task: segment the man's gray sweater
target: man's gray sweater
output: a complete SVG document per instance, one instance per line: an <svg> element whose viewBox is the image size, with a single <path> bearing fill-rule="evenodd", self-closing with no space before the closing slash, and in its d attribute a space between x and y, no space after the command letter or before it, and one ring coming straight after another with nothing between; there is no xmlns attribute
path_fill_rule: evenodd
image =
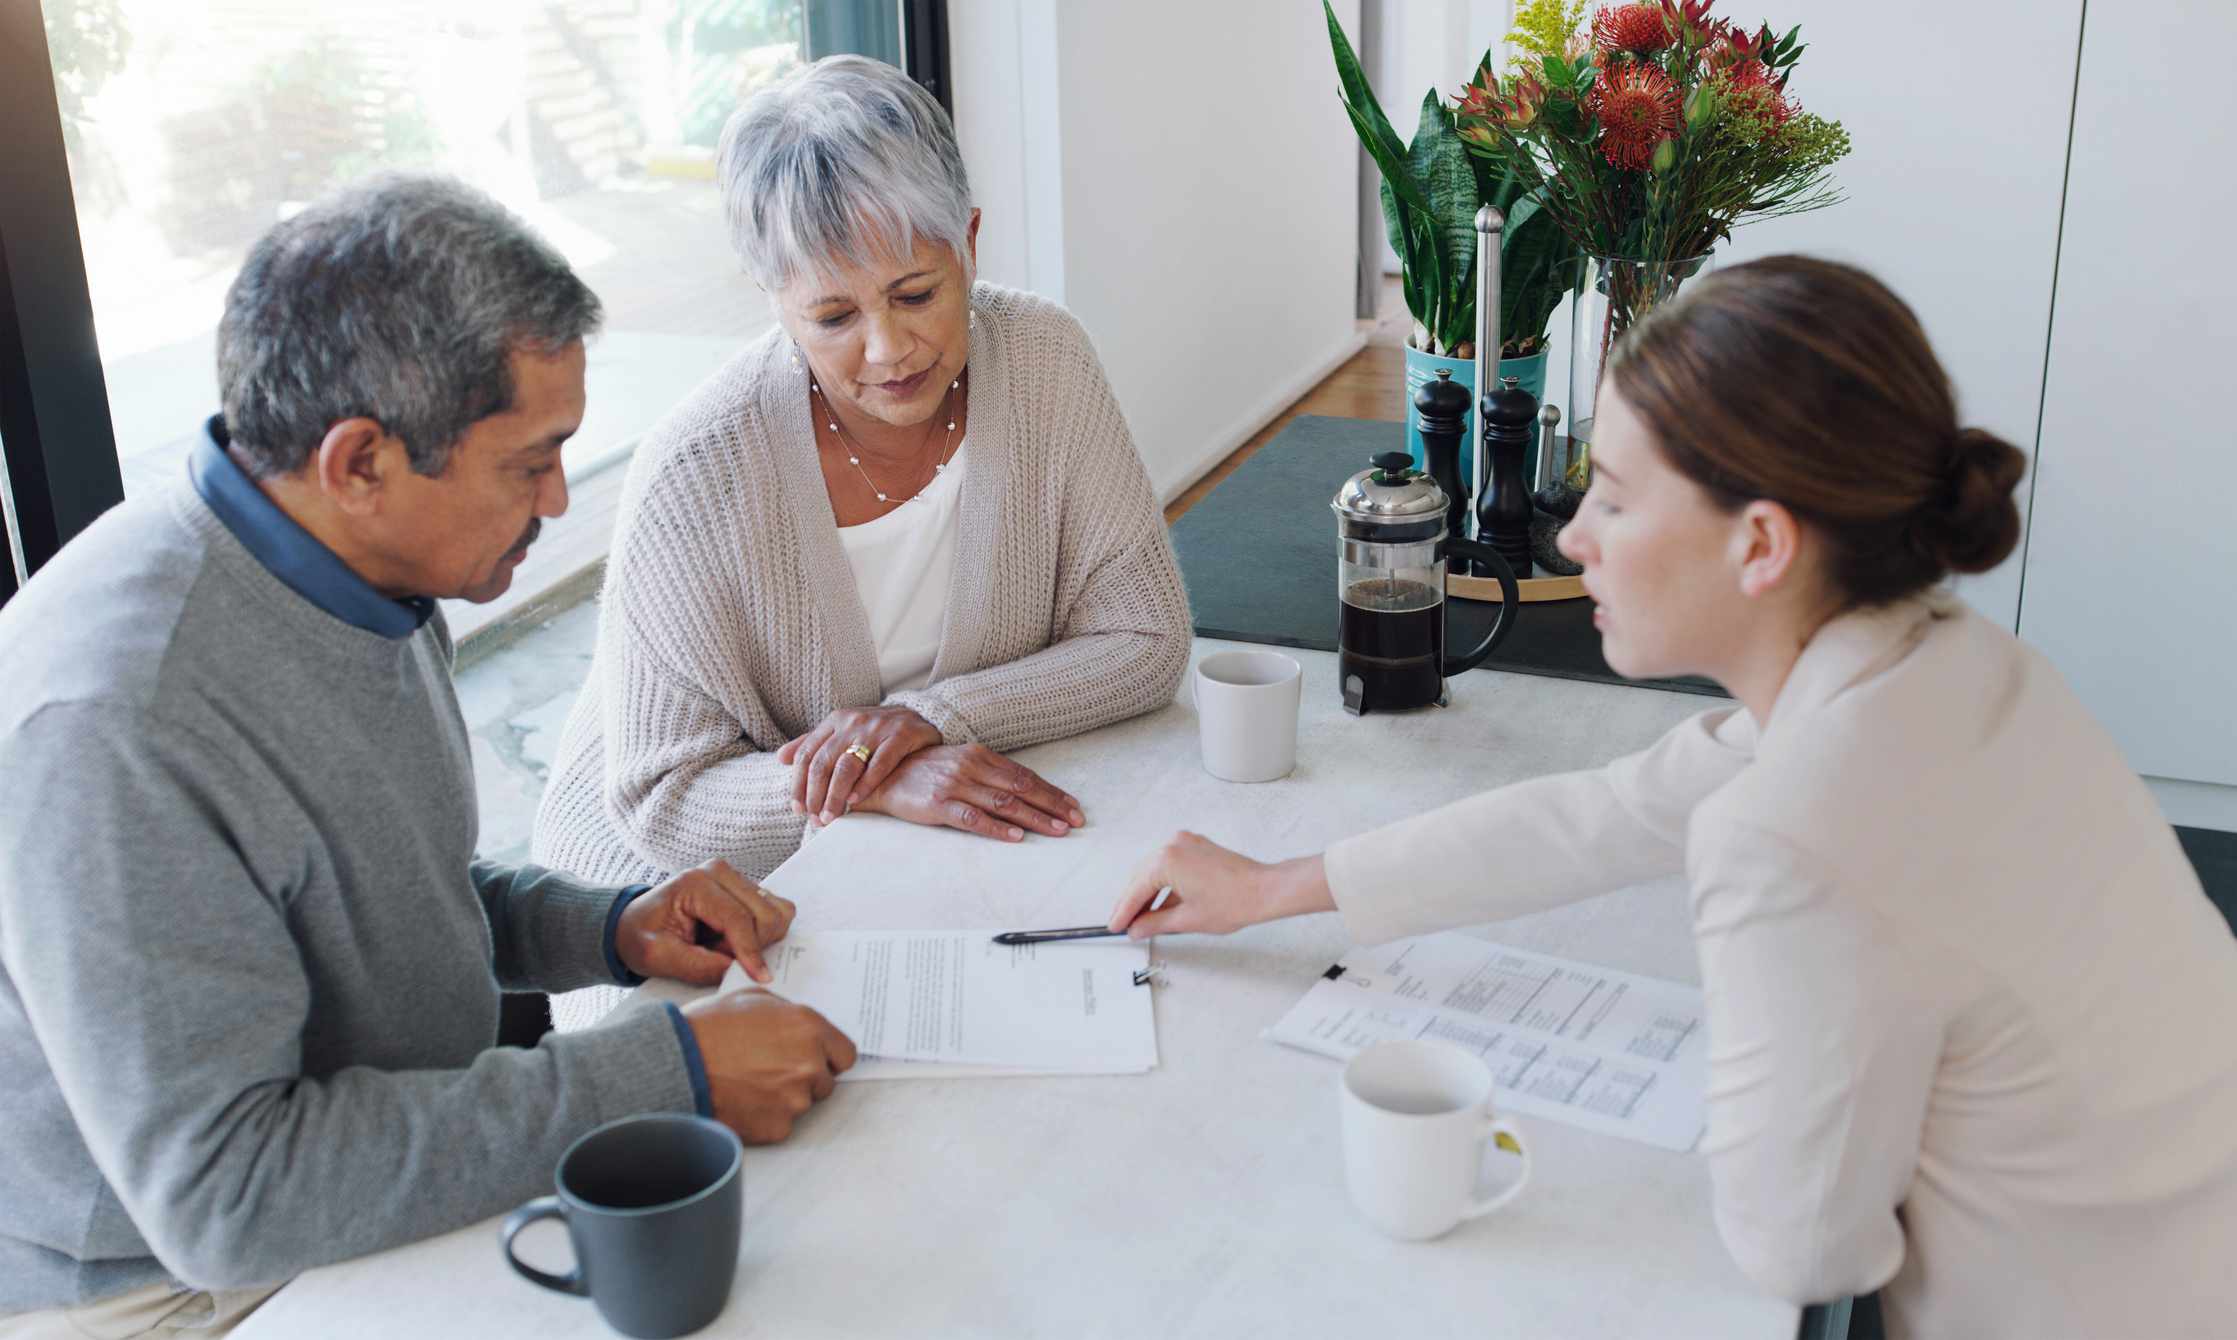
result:
<svg viewBox="0 0 2237 1340"><path fill-rule="evenodd" d="M407 636L386 637L337 618L268 571L190 484L120 505L72 543L0 612L0 1167L0 1314L67 1304L170 1278L201 1288L243 1287L459 1227L549 1190L558 1154L588 1128L628 1113L696 1107L685 1033L671 1009L623 1010L612 1024L524 1049L494 1048L500 988L557 990L613 981L605 936L617 889L474 862L477 822L467 734L449 679L451 647L439 614Z"/></svg>

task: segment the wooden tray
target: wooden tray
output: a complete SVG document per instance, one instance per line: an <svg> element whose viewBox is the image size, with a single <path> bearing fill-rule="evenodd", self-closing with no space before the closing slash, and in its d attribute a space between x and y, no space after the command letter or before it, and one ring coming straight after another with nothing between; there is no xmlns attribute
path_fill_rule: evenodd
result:
<svg viewBox="0 0 2237 1340"><path fill-rule="evenodd" d="M1582 598L1586 595L1580 576L1544 576L1519 579L1517 583L1522 604ZM1484 578L1448 573L1446 587L1448 596L1458 599L1493 602L1500 602L1503 598L1499 582L1493 578Z"/></svg>

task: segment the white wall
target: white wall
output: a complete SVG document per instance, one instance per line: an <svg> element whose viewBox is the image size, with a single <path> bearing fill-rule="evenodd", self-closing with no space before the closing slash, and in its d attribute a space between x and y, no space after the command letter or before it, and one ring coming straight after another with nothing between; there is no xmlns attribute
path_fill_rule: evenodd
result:
<svg viewBox="0 0 2237 1340"><path fill-rule="evenodd" d="M1779 33L1798 23L1808 44L1790 89L1807 108L1844 122L1855 151L1834 170L1849 199L1827 210L1739 229L1719 265L1783 251L1805 251L1855 263L1875 272L1913 306L1957 385L1964 417L2033 452L2040 406L2082 0L1878 0L1760 0L1743 11L1761 14ZM2017 555L1996 572L1961 582L1959 589L1978 608L2007 627L2017 627L2021 564Z"/></svg>
<svg viewBox="0 0 2237 1340"><path fill-rule="evenodd" d="M2044 384L2044 364L2081 0L1975 0L1955 6L1930 0L1758 0L1728 16L1769 22L1780 32L1799 23L1808 46L1792 89L1808 108L1844 122L1855 149L1834 171L1847 199L1824 211L1742 227L1719 254L1719 267L1782 251L1804 251L1857 263L1882 277L1915 307L1955 379L1966 416L2032 451ZM1504 0L1387 0L1377 90L1402 134L1410 134L1414 106L1430 84L1452 92L1488 43L1505 31L1511 10ZM1994 573L1960 582L1960 589L1978 608L2009 627L2019 623L2020 562L2017 556ZM1548 397L1568 412L1569 311L1566 305L1553 317Z"/></svg>
<svg viewBox="0 0 2237 1340"><path fill-rule="evenodd" d="M1846 199L1825 210L1742 226L1713 262L1719 268L1781 252L1805 252L1860 265L1884 280L1915 309L1958 390L1962 415L2033 453L2041 398L2081 0L1971 0L1959 6L1927 0L1883 0L1869 6L1835 0L1762 0L1730 15L1768 21L1779 34L1799 23L1808 46L1789 89L1808 110L1841 121L1852 136L1853 152L1833 170ZM2009 628L2018 626L2021 559L2017 554L1993 573L1959 580L1958 589L1977 609ZM1567 399L1568 304L1555 315L1548 386ZM2018 496L2024 510L2030 487L2023 480Z"/></svg>
<svg viewBox="0 0 2237 1340"><path fill-rule="evenodd" d="M1381 10L1381 58L1368 78L1401 140L1412 140L1423 95L1433 87L1450 99L1473 76L1475 64L1492 44L1501 40L1511 25L1513 0L1362 0ZM1394 276L1400 272L1399 261L1385 234L1379 237L1385 272ZM1347 27L1355 46L1360 39L1357 25Z"/></svg>
<svg viewBox="0 0 2237 1340"><path fill-rule="evenodd" d="M1057 93L1055 10L1049 5L1007 0L970 0L950 7L950 42L955 126L982 217L979 245L979 275L992 283L1034 291L1063 302L1060 111Z"/></svg>
<svg viewBox="0 0 2237 1340"><path fill-rule="evenodd" d="M2093 5L2083 49L2033 521L2029 537L2020 633L2045 651L2121 743L2132 766L2147 774L2193 782L2237 784L2237 709L2229 700L2237 654L2237 545L2229 505L2237 491L2237 436L2229 417L2229 358L2237 346L2237 280L2226 262L2237 189L2209 139L2237 107L2227 81L2164 81L2148 73L2159 54L2179 49L2226 50L2237 41L2237 11L2224 0L2182 0L2134 12ZM2227 791L2215 827L2237 827L2237 791ZM2162 791L2162 806L2180 818L2173 791ZM2184 790L2183 798L2204 802L2210 792Z"/></svg>
<svg viewBox="0 0 2237 1340"><path fill-rule="evenodd" d="M958 134L984 210L980 271L987 280L1033 288L1068 305L1093 337L1160 494L1176 495L1360 346L1352 309L1356 143L1339 103L1320 9L1284 0L1235 0L1211 6L1152 0L1120 6L1061 4L1047 0L979 0L950 9ZM1339 18L1356 31L1358 0L1336 5Z"/></svg>

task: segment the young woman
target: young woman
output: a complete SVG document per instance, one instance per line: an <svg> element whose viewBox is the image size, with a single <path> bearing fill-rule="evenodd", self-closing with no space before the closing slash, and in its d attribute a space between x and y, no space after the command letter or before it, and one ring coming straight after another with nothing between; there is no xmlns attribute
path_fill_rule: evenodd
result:
<svg viewBox="0 0 2237 1340"><path fill-rule="evenodd" d="M1721 1232L1741 1266L1766 1289L1800 1303L1881 1289L1891 1336L2228 1335L2237 1302L2237 942L2209 903L2147 789L2043 657L1938 588L1946 574L1993 568L2017 542L2020 451L1958 420L1951 387L1911 310L1868 274L1824 261L1782 256L1716 273L1637 326L1611 360L1600 402L1593 488L1561 544L1582 565L1609 663L1626 676L1708 675L1737 699L1607 768L1517 783L1300 859L1263 865L1184 833L1147 864L1111 916L1134 935L1233 929L1280 917L1335 909L1362 944L1505 917L1682 870L1689 884L1711 1043L1707 1154ZM1463 872L1514 871L1495 883Z"/></svg>

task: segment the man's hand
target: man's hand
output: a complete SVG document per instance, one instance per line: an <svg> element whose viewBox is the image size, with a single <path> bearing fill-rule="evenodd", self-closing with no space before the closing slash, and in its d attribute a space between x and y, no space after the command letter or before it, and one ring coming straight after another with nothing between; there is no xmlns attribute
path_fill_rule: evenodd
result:
<svg viewBox="0 0 2237 1340"><path fill-rule="evenodd" d="M928 747L909 756L878 789L864 794L854 808L883 814L930 826L947 826L1001 840L1020 841L1028 830L1050 836L1061 836L1085 822L1078 801L1048 783L1033 771L982 745Z"/></svg>
<svg viewBox="0 0 2237 1340"><path fill-rule="evenodd" d="M760 887L719 858L675 876L634 899L623 911L616 933L615 953L629 970L643 977L665 977L700 986L717 985L735 960L759 983L771 980L761 951L784 936L797 911L793 903Z"/></svg>
<svg viewBox="0 0 2237 1340"><path fill-rule="evenodd" d="M688 1009L684 1014L697 1042L709 1084L714 1116L748 1144L776 1143L789 1137L796 1119L834 1090L837 1075L855 1064L857 1053L853 1042L815 1011L759 990L746 989L715 996Z"/></svg>
<svg viewBox="0 0 2237 1340"><path fill-rule="evenodd" d="M884 783L895 768L917 751L942 744L941 732L919 714L903 706L835 710L807 733L787 742L775 752L778 762L795 766L793 809L822 824L831 823Z"/></svg>
<svg viewBox="0 0 2237 1340"><path fill-rule="evenodd" d="M1135 940L1161 934L1191 932L1221 934L1279 918L1335 909L1322 858L1318 854L1273 864L1259 863L1190 832L1179 833L1142 865L1123 893L1106 924L1111 930L1125 930ZM1153 910L1149 910L1162 892L1167 897Z"/></svg>

